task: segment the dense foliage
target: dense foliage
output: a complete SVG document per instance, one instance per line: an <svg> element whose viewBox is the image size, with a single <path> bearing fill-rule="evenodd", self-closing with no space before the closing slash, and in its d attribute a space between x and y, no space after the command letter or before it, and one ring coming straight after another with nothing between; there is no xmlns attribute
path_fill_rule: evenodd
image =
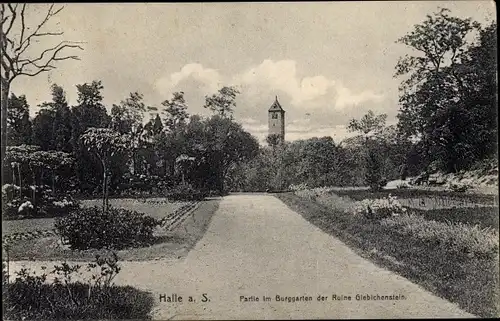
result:
<svg viewBox="0 0 500 321"><path fill-rule="evenodd" d="M73 212L66 216L56 219L55 226L63 241L68 243L72 249L99 249L104 248L121 249L125 247L150 243L153 238L153 230L160 223L153 218L140 213L124 209L110 207L103 211L102 208L94 207L82 208Z"/></svg>
<svg viewBox="0 0 500 321"><path fill-rule="evenodd" d="M53 155L71 157L74 161L71 168L62 168L67 162L45 161L40 170L46 178L48 173L53 173L53 181L41 180L47 185L55 183L66 191L85 195L102 196L104 207L108 195L119 195L149 193L165 194L169 191L174 194L178 184L190 185L197 198L200 194L199 190L216 190L222 193L226 188L225 183L231 180L230 171L236 166L257 155L259 146L257 140L232 119L232 111L236 107L235 98L239 91L231 87L224 87L216 94L207 97L206 107L214 112L213 116L204 118L188 114L183 92L174 92L172 99L163 101L160 108L145 106L142 94L135 92L118 104L113 104L110 116L103 104L102 91L104 87L100 81L76 85L78 97L76 106L68 106L64 89L55 84L51 87L53 100L40 105L36 118L29 119L29 108L25 96L17 97L12 94L10 107L13 111L9 113L9 131L15 139L9 140L11 152L7 158L3 169L6 183L15 184L19 175L25 184L27 177L31 179L31 167L34 163L26 158L35 155L31 150L39 152L41 157L49 158ZM17 149L22 149L26 146L23 156L27 160L18 167L8 165L19 161ZM147 110L153 115L148 122L143 121Z"/></svg>
<svg viewBox="0 0 500 321"><path fill-rule="evenodd" d="M414 55L403 57L396 66L396 76L404 78L400 88L400 109L398 126L402 136L419 140L414 147L420 151L422 163L449 172L454 172L468 168L476 161L496 156L497 130L497 83L496 72L497 68L496 53L497 26L495 22L485 28L470 19L464 19L451 16L449 10L443 8L432 15L428 15L424 22L415 26L414 30L397 41L413 49ZM473 42L466 41L471 36L476 36Z"/></svg>
<svg viewBox="0 0 500 321"><path fill-rule="evenodd" d="M64 263L54 266L52 270L48 270L39 275L26 269L22 269L16 273L14 280L9 282L5 264L2 261L2 290L3 316L9 320L37 320L60 319L72 320L93 319L149 319L154 300L152 295L129 286L116 286L112 282L121 269L117 262L117 255L107 255L105 256L97 256L94 262L90 263L85 267L93 274L89 280L74 280L75 276L79 273L83 266ZM48 282L48 275L55 276L55 282Z"/></svg>

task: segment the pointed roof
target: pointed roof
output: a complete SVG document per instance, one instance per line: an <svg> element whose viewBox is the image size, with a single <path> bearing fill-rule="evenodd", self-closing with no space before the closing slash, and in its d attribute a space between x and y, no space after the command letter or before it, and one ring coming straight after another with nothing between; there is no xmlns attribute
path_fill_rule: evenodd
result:
<svg viewBox="0 0 500 321"><path fill-rule="evenodd" d="M277 95L273 104L272 104L268 111L280 111L285 112L278 101Z"/></svg>

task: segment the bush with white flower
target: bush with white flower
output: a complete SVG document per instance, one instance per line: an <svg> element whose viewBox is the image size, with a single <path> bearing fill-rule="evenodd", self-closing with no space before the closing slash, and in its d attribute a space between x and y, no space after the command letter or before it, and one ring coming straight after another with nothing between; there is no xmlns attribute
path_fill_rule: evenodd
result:
<svg viewBox="0 0 500 321"><path fill-rule="evenodd" d="M362 201L357 202L353 208L353 212L357 215L362 215L370 219L381 219L394 216L398 216L402 214L406 213L406 209L400 204L396 197L389 194L388 198L372 199L365 199Z"/></svg>
<svg viewBox="0 0 500 321"><path fill-rule="evenodd" d="M34 208L32 203L30 202L32 201L25 201L25 202L21 204L18 208L18 213L22 215L28 215Z"/></svg>
<svg viewBox="0 0 500 321"><path fill-rule="evenodd" d="M330 192L330 189L326 187L317 187L319 188L307 189L298 189L294 191L294 194L300 197L311 200L315 200L317 198L321 196L326 195Z"/></svg>
<svg viewBox="0 0 500 321"><path fill-rule="evenodd" d="M16 185L12 184L4 184L2 187L2 197L3 197L7 200L12 200L15 196L17 194L20 192L20 187Z"/></svg>
<svg viewBox="0 0 500 321"><path fill-rule="evenodd" d="M53 205L57 207L62 208L70 207L74 205L74 202L70 200L69 200L65 197L60 201L55 201L54 200Z"/></svg>

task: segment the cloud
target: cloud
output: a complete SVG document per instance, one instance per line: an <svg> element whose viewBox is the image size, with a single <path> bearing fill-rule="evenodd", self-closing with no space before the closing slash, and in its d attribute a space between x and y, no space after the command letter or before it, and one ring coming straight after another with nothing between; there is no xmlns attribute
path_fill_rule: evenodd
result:
<svg viewBox="0 0 500 321"><path fill-rule="evenodd" d="M240 120L241 123L245 125L251 125L259 123L259 121L253 118L249 117L245 118L244 118Z"/></svg>
<svg viewBox="0 0 500 321"><path fill-rule="evenodd" d="M221 86L222 82L222 77L216 69L206 68L202 65L197 63L191 63L182 67L180 71L172 73L168 76L163 77L159 79L155 82L155 87L159 92L163 92L174 89L183 81L187 79L193 79L198 82L201 83L206 91L213 92L217 90Z"/></svg>
<svg viewBox="0 0 500 321"><path fill-rule="evenodd" d="M357 94L352 94L351 90L339 84L336 89L337 91L337 96L335 102L335 109L340 110L346 107L351 106L356 106L364 102L371 101L377 102L381 102L385 97L381 94L377 94L372 91L368 90L362 92Z"/></svg>
<svg viewBox="0 0 500 321"><path fill-rule="evenodd" d="M290 96L293 104L297 105L307 101L313 100L326 94L329 88L333 86L336 82L321 75L309 77L305 77L301 79L297 76L296 63L294 60L281 60L275 62L271 60L265 60L259 65L251 68L239 75L235 77L236 81L246 87L254 85L265 87L284 92Z"/></svg>
<svg viewBox="0 0 500 321"><path fill-rule="evenodd" d="M355 106L368 101L380 102L384 99L384 95L375 93L371 90L366 90L356 93L344 86L341 82L322 75L316 75L300 78L297 74L297 63L293 60L283 60L275 61L267 59L260 64L232 76L222 75L217 70L205 67L198 63L191 63L183 66L181 70L160 78L155 82L155 86L158 91L163 93L169 90L174 90L182 81L190 79L202 84L204 94L215 92L223 85L233 84L251 95L261 94L266 91L273 92L284 92L290 99L290 103L296 106L314 108L334 105L335 110L340 110L350 106Z"/></svg>
<svg viewBox="0 0 500 321"><path fill-rule="evenodd" d="M275 95L279 95L279 100L287 113L286 125L287 139L307 138L317 136L331 136L337 141L351 135L344 128L336 126L347 123L348 119L361 117L367 108L376 109L378 104L386 99L385 95L372 88L352 88L344 83L341 79L334 79L325 75L306 75L302 78L298 73L296 60L281 60L275 61L267 59L258 64L251 66L239 72L232 74L224 74L215 69L204 66L198 63L191 63L184 66L179 70L158 79L155 83L156 88L160 93L171 92L180 89L181 84L187 95L193 93L192 98L186 97L192 111L198 112L197 108L203 104L204 95L214 93L223 85L236 85L241 92L238 98L235 116L245 129L263 141L267 133L267 109L271 105Z"/></svg>

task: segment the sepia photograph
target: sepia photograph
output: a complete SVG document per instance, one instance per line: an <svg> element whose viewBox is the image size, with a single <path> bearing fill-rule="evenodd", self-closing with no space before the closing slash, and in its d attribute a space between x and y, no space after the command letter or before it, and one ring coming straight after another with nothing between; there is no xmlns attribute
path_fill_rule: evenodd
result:
<svg viewBox="0 0 500 321"><path fill-rule="evenodd" d="M500 318L497 26L495 1L472 0L468 1L382 1L90 3L1 3L1 71L2 320L242 320L463 318Z"/></svg>

